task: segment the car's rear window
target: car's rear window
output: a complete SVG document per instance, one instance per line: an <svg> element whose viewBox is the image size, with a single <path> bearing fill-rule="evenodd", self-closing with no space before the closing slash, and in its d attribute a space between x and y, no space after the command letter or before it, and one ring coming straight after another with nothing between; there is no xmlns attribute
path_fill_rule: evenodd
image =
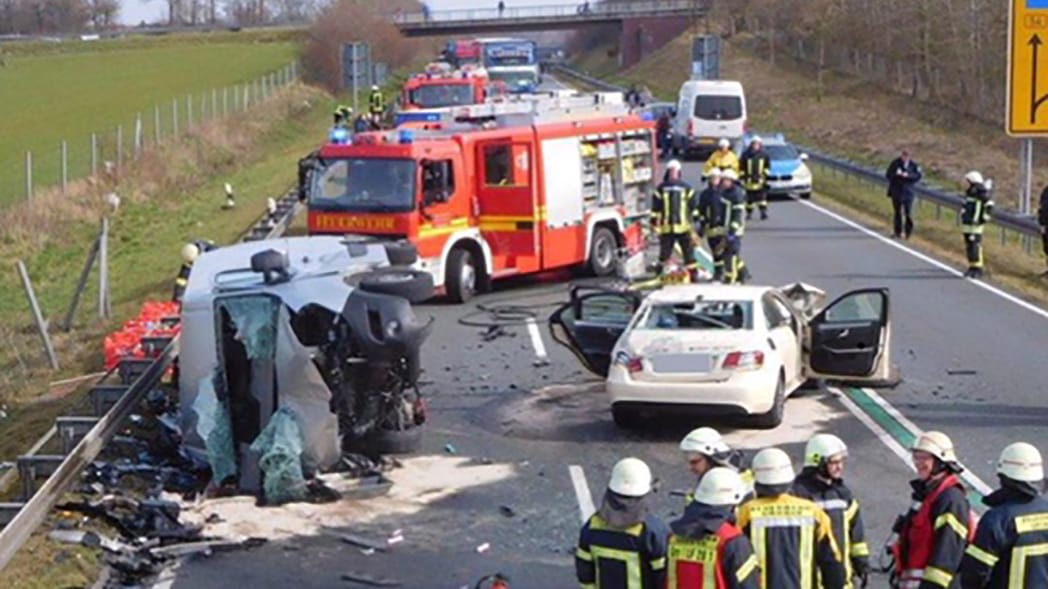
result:
<svg viewBox="0 0 1048 589"><path fill-rule="evenodd" d="M706 120L733 120L742 118L742 102L740 96L720 95L701 95L695 97L694 114L695 117Z"/></svg>
<svg viewBox="0 0 1048 589"><path fill-rule="evenodd" d="M642 325L642 329L677 330L710 329L752 329L753 321L753 302L746 300L704 300L695 302L675 303L659 303L651 305Z"/></svg>

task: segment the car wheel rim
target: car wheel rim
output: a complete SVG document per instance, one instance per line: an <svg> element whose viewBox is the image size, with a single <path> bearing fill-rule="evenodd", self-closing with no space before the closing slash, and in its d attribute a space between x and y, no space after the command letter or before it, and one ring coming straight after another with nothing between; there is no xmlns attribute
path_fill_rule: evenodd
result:
<svg viewBox="0 0 1048 589"><path fill-rule="evenodd" d="M470 258L468 256L464 261L460 275L460 286L463 293L473 294L476 282L476 271L471 262Z"/></svg>

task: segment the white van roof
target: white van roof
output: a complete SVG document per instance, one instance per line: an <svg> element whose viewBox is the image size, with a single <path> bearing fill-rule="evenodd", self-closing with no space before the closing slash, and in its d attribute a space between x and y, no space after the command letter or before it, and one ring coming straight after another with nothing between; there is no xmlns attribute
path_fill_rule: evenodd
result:
<svg viewBox="0 0 1048 589"><path fill-rule="evenodd" d="M699 94L728 95L738 95L743 93L743 88L741 83L737 81L725 80L690 80L683 82L680 93Z"/></svg>

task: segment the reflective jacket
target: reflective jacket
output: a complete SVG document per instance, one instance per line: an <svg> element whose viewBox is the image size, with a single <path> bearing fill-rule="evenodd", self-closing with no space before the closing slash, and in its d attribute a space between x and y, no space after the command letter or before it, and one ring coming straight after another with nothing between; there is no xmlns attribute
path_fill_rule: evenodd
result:
<svg viewBox="0 0 1048 589"><path fill-rule="evenodd" d="M859 503L854 497L850 489L841 481L828 482L818 477L816 467L805 467L794 483L792 494L812 500L827 513L831 521L834 536L842 555L849 588L855 568L868 569L869 549L865 539L864 525L860 511Z"/></svg>
<svg viewBox="0 0 1048 589"><path fill-rule="evenodd" d="M766 152L762 150L759 151L748 148L743 154L739 161L740 169L740 177L743 187L748 191L757 191L762 190L766 187L771 165L770 159Z"/></svg>
<svg viewBox="0 0 1048 589"><path fill-rule="evenodd" d="M708 237L718 237L742 235L744 228L745 204L745 195L736 186L728 190L708 188L703 191L698 200L697 217L700 235Z"/></svg>
<svg viewBox="0 0 1048 589"><path fill-rule="evenodd" d="M938 589L959 587L958 571L971 533L971 522L970 506L963 486L956 475L950 474L931 483L921 480L912 481L914 504L904 518L899 532L899 541L895 549L895 570L899 577L899 589Z"/></svg>
<svg viewBox="0 0 1048 589"><path fill-rule="evenodd" d="M371 91L369 98L369 110L373 113L379 113L383 112L385 107L384 102L384 96L380 90Z"/></svg>
<svg viewBox="0 0 1048 589"><path fill-rule="evenodd" d="M665 583L666 551L669 529L660 519L647 513L643 506L643 499L621 497L608 492L601 507L583 526L580 532L575 558L577 579L583 589L662 589Z"/></svg>
<svg viewBox="0 0 1048 589"><path fill-rule="evenodd" d="M828 515L812 501L784 493L776 496L760 497L743 504L739 509L738 524L750 538L762 567L762 589L814 589L818 586L816 570L821 574L822 586L828 589L840 589L845 585L844 569Z"/></svg>
<svg viewBox="0 0 1048 589"><path fill-rule="evenodd" d="M686 508L681 518L671 524L672 533L669 541L667 573L667 589L760 589L760 569L750 541L732 521L731 507L711 506L692 502Z"/></svg>
<svg viewBox="0 0 1048 589"><path fill-rule="evenodd" d="M739 171L739 160L735 153L730 149L725 151L718 149L710 155L704 167L703 175L708 176L711 171L716 168L724 171L729 169L734 170L737 174Z"/></svg>
<svg viewBox="0 0 1048 589"><path fill-rule="evenodd" d="M965 195L965 199L961 215L962 233L982 234L985 223L989 222L994 205L986 188L981 185L971 185Z"/></svg>
<svg viewBox="0 0 1048 589"><path fill-rule="evenodd" d="M982 501L991 508L980 520L974 542L967 547L961 569L962 589L1018 589L1048 587L1048 500L1041 496L1005 487L985 497Z"/></svg>
<svg viewBox="0 0 1048 589"><path fill-rule="evenodd" d="M651 210L652 220L657 229L659 234L683 234L690 233L694 223L698 221L697 201L694 191L690 185L681 180L667 180L658 186L654 194Z"/></svg>

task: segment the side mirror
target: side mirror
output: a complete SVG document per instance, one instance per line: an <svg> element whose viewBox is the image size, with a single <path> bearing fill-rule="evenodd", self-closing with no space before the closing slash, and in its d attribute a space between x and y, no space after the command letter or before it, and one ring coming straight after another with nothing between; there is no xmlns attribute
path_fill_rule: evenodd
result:
<svg viewBox="0 0 1048 589"><path fill-rule="evenodd" d="M799 157L800 160L802 161L806 161L810 158L809 157L806 153L801 153Z"/></svg>

